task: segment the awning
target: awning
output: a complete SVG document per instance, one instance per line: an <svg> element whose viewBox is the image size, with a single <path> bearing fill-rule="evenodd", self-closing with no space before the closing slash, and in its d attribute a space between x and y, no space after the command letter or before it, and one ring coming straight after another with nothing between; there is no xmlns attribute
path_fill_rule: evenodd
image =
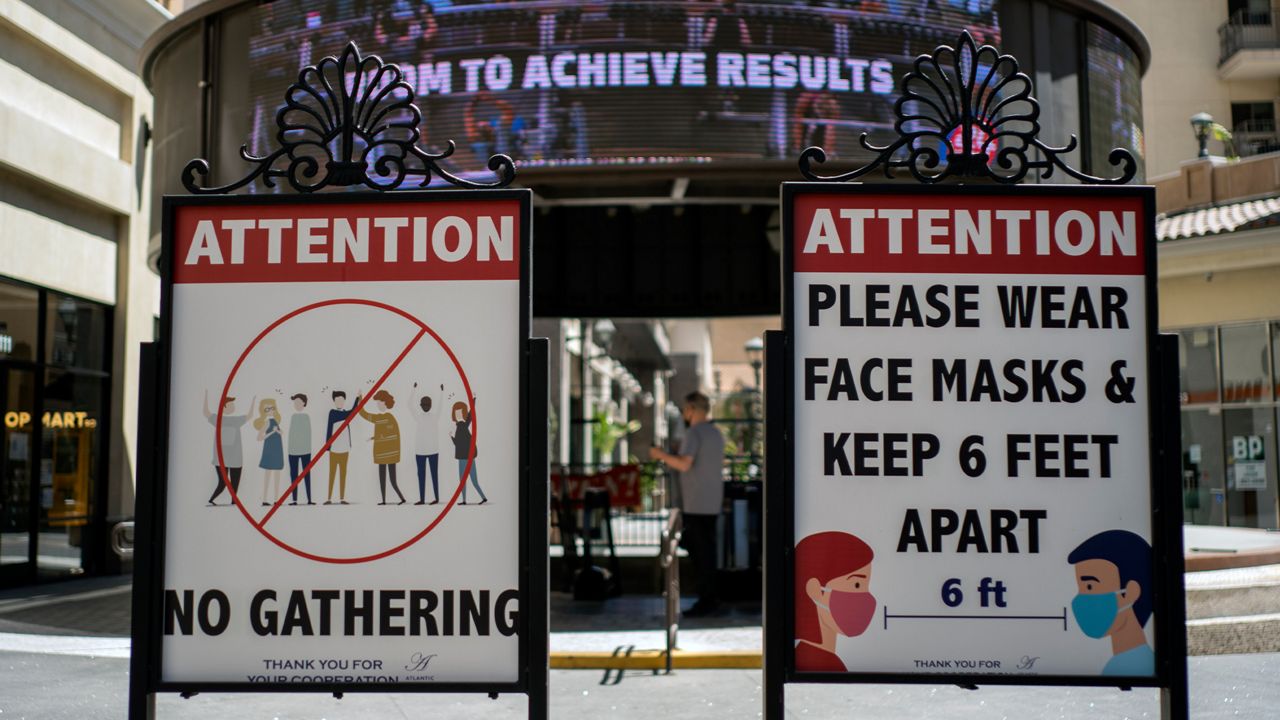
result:
<svg viewBox="0 0 1280 720"><path fill-rule="evenodd" d="M1262 199L1235 203L1181 213L1157 219L1156 230L1158 242L1220 234L1280 225L1280 197Z"/></svg>

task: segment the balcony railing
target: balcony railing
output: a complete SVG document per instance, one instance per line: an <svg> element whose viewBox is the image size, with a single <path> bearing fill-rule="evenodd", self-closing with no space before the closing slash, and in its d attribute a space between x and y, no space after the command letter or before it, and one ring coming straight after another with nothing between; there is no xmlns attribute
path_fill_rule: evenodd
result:
<svg viewBox="0 0 1280 720"><path fill-rule="evenodd" d="M1241 134L1276 133L1276 119L1256 118L1237 123L1233 129L1233 133L1239 135Z"/></svg>
<svg viewBox="0 0 1280 720"><path fill-rule="evenodd" d="M1246 157L1273 152L1280 151L1280 133L1274 119L1253 119L1237 123L1233 129L1233 143L1238 154L1242 157Z"/></svg>
<svg viewBox="0 0 1280 720"><path fill-rule="evenodd" d="M1220 65L1226 62L1236 53L1245 49L1271 49L1280 48L1280 37L1270 12L1250 12L1239 10L1229 16L1228 21L1219 27L1220 45Z"/></svg>

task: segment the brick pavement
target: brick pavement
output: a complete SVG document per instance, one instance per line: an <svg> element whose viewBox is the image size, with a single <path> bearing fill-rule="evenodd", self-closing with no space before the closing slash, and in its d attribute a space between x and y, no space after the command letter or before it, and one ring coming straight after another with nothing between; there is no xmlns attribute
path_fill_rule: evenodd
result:
<svg viewBox="0 0 1280 720"><path fill-rule="evenodd" d="M124 636L130 635L131 603L130 579L127 575L75 580L34 587L16 589L0 593L0 632L6 632L45 635Z"/></svg>

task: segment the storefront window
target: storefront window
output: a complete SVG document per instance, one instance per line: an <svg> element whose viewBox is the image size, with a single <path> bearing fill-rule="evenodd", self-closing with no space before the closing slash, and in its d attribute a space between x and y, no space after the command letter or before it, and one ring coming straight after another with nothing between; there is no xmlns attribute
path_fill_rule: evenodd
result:
<svg viewBox="0 0 1280 720"><path fill-rule="evenodd" d="M1275 529L1280 519L1280 507L1277 503L1277 425L1280 421L1280 407L1274 403L1280 396L1276 370L1280 368L1280 321L1185 329L1179 332L1182 405L1202 406L1183 409L1181 418L1183 451L1183 504L1187 523ZM1238 407L1250 403L1256 407Z"/></svg>
<svg viewBox="0 0 1280 720"><path fill-rule="evenodd" d="M52 369L46 373L40 475L40 534L37 561L41 574L75 573L82 569L82 542L91 522L94 490L97 486L101 444L100 439L106 384L100 377Z"/></svg>
<svg viewBox="0 0 1280 720"><path fill-rule="evenodd" d="M104 420L109 403L110 307L35 288L0 282L0 409L3 413L3 442L0 446L0 585L25 584L41 578L80 574L98 554L94 544L101 534L93 532L102 513L95 498L105 478Z"/></svg>
<svg viewBox="0 0 1280 720"><path fill-rule="evenodd" d="M33 371L0 367L0 406L3 410L3 443L0 447L0 579L4 579L6 567L28 563L30 549L29 536L31 512L31 480L33 476L35 385Z"/></svg>
<svg viewBox="0 0 1280 720"><path fill-rule="evenodd" d="M1215 329L1211 327L1186 329L1179 331L1180 389L1182 404L1189 405L1218 402L1217 343Z"/></svg>
<svg viewBox="0 0 1280 720"><path fill-rule="evenodd" d="M1201 525L1225 525L1227 521L1226 514L1226 496L1227 490L1223 449L1221 414L1207 410L1185 410L1181 413L1182 441L1182 475L1184 522Z"/></svg>
<svg viewBox="0 0 1280 720"><path fill-rule="evenodd" d="M8 360L35 361L38 341L38 316L39 298L38 291L0 282L0 361Z"/></svg>
<svg viewBox="0 0 1280 720"><path fill-rule="evenodd" d="M1228 485L1228 517L1230 526L1273 528L1277 528L1276 487L1276 411L1272 408L1223 410L1224 444Z"/></svg>
<svg viewBox="0 0 1280 720"><path fill-rule="evenodd" d="M46 362L54 366L75 367L106 371L106 337L107 314L104 306L50 293L48 297L46 345L47 349Z"/></svg>
<svg viewBox="0 0 1280 720"><path fill-rule="evenodd" d="M1227 326L1221 327L1222 360L1222 386L1223 402L1259 402L1271 400L1270 362L1266 323Z"/></svg>

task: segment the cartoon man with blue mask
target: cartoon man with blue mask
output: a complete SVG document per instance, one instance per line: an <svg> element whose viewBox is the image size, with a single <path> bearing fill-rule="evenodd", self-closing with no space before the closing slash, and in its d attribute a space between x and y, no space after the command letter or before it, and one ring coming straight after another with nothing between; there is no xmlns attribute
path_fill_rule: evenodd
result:
<svg viewBox="0 0 1280 720"><path fill-rule="evenodd" d="M1084 634L1093 638L1110 637L1113 656L1102 669L1103 675L1126 676L1152 676L1155 672L1154 653L1148 644L1144 628L1152 614L1151 579L1152 551L1147 541L1132 532L1121 530L1111 530L1097 534L1083 542L1069 554L1067 561L1074 566L1078 592L1071 604L1076 623Z"/></svg>

